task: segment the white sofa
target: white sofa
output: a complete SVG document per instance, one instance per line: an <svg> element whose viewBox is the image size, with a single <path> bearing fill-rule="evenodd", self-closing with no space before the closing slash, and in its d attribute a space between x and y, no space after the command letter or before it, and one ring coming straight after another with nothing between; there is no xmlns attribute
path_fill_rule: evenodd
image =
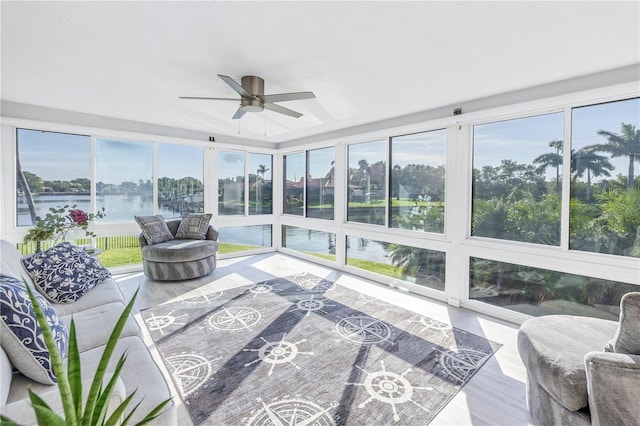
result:
<svg viewBox="0 0 640 426"><path fill-rule="evenodd" d="M69 330L71 318L75 320L82 369L83 391L87 393L96 368L112 329L125 307L125 300L116 282L109 278L96 286L74 303L66 304L51 304L63 318ZM139 420L159 403L172 396L161 371L153 359L141 336L141 331L133 317L129 317L112 358L111 370L122 353L127 350L127 358L111 402L115 406L135 390L135 397L129 405L129 410L141 401L132 420L133 424ZM35 416L28 397L29 388L39 395L53 408L63 414L57 386L38 383L26 377L14 369L4 349L0 349L0 414L23 424L36 424ZM0 273L26 280L33 289L33 283L20 262L22 256L12 244L0 239ZM176 409L173 401L165 407L163 413L151 424L162 425L176 424Z"/></svg>

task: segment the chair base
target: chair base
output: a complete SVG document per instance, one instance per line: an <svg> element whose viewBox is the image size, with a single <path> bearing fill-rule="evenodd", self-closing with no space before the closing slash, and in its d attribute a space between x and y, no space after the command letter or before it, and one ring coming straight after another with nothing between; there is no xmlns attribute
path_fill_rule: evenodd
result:
<svg viewBox="0 0 640 426"><path fill-rule="evenodd" d="M527 374L527 404L533 421L536 426L558 425L585 426L591 425L591 421L588 408L584 408L577 411L570 411L560 404L535 381L530 374Z"/></svg>
<svg viewBox="0 0 640 426"><path fill-rule="evenodd" d="M149 278L158 281L180 281L203 277L213 272L216 267L216 256L214 255L206 258L192 261L185 261L172 263L166 262L156 262L143 259L143 266L144 274Z"/></svg>

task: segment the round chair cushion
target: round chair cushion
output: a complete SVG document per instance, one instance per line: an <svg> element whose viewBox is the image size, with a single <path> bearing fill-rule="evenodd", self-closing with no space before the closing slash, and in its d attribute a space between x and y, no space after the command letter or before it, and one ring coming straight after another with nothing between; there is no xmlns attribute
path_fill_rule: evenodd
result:
<svg viewBox="0 0 640 426"><path fill-rule="evenodd" d="M615 334L618 323L614 321L588 317L564 315L548 315L527 320L521 326L518 333L518 352L530 376L558 402L572 412L588 405L587 380L584 358L587 353L594 351L602 351Z"/></svg>

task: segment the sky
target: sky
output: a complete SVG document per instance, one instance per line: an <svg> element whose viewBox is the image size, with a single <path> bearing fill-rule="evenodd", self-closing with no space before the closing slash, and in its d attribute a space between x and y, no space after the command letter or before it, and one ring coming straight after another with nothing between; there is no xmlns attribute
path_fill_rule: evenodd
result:
<svg viewBox="0 0 640 426"><path fill-rule="evenodd" d="M245 172L245 156L243 151L229 151L221 150L218 154L218 179L235 178L239 176L244 176ZM248 153L248 174L257 174L257 171L262 164L269 170L264 175L264 180L271 180L273 166L272 163L272 156L269 154Z"/></svg>
<svg viewBox="0 0 640 426"><path fill-rule="evenodd" d="M552 151L548 144L554 139L563 140L564 114L560 112L474 126L474 168L485 165L498 166L502 159L511 159L519 163L530 163L539 155ZM90 136L18 129L18 137L20 158L24 170L34 173L46 180L69 180L79 177L90 178ZM96 150L98 157L105 160L97 167L97 181L116 184L123 182L151 179L153 147L150 143L97 139ZM640 98L572 109L572 137L574 150L590 144L607 142L596 133L601 129L619 133L622 122L634 124L640 129ZM445 157L445 130L394 137L393 162L404 167L410 163L420 163L435 166L443 165ZM203 151L200 147L159 144L159 157L160 175L178 179L188 175L202 180ZM370 164L385 159L385 140L349 145L350 167L358 167L358 161L365 158ZM221 178L237 176L244 173L243 153L238 151L221 151L218 174ZM327 174L335 157L334 148L313 150L309 173L313 178ZM248 154L248 172L254 174L261 163L269 169L264 179L271 179L270 155ZM303 153L299 159L291 153L288 168L288 179L295 177L298 181L304 174L305 161ZM610 159L616 169L612 174L627 173L628 157ZM556 172L548 168L547 175L551 179Z"/></svg>
<svg viewBox="0 0 640 426"><path fill-rule="evenodd" d="M552 139L562 140L564 131L564 112L555 113L485 124L474 126L474 168L480 168L485 165L498 166L502 159L510 159L520 163L530 163L539 155L553 151L548 144ZM606 139L596 132L601 129L620 134L621 123L633 124L640 130L640 99L629 100L582 107L572 109L572 149L579 149L587 145L606 143ZM611 176L621 173L626 176L628 168L628 157L618 157L609 160L615 168ZM552 179L555 175L555 170L548 168L547 177Z"/></svg>
<svg viewBox="0 0 640 426"><path fill-rule="evenodd" d="M79 177L89 178L91 169L90 136L65 134L24 129L19 129L17 134L20 158L23 171L28 171L37 175L46 180L69 180Z"/></svg>

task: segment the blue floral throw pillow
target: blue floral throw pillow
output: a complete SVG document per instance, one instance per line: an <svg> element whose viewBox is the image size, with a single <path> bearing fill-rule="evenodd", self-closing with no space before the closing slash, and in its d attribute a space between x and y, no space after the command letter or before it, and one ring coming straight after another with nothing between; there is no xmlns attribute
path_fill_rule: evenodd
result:
<svg viewBox="0 0 640 426"><path fill-rule="evenodd" d="M54 302L63 304L75 302L95 286L111 276L110 272L99 264L97 259L86 254L83 249L64 242L45 251L28 256L21 259L23 265L42 294L48 299Z"/></svg>
<svg viewBox="0 0 640 426"><path fill-rule="evenodd" d="M2 274L0 274L0 341L12 364L23 374L33 380L45 384L55 384L57 381L53 371L50 355L44 341L42 331L37 322L34 309L29 297L24 283L16 278ZM51 329L58 348L62 356L66 356L68 341L68 333L64 323L56 311L45 298L38 294L34 293Z"/></svg>

